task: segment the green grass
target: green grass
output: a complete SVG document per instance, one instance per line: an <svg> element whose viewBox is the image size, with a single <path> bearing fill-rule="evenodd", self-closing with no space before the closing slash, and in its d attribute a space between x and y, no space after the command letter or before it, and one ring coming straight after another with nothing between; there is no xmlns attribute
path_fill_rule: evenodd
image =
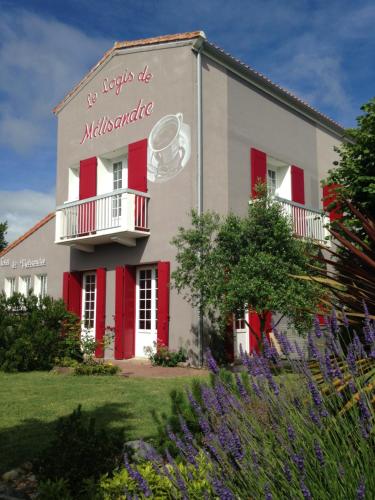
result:
<svg viewBox="0 0 375 500"><path fill-rule="evenodd" d="M43 372L8 374L0 372L0 473L34 458L51 439L55 422L59 417L69 414L81 403L83 412L95 417L99 425L110 428L121 427L126 430L126 439L151 438L156 435L157 427L152 415L153 410L159 413L171 413L169 393L173 389L182 389L190 384L193 378L185 377L166 379L143 379L116 377L79 377L71 375L61 375Z"/></svg>

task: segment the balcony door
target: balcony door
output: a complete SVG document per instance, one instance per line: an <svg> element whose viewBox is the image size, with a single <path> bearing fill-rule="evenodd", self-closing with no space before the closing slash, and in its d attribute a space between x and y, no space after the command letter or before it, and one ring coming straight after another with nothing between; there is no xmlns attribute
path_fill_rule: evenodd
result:
<svg viewBox="0 0 375 500"><path fill-rule="evenodd" d="M157 339L157 290L158 286L157 267L155 266L137 268L136 279L136 330L135 357L145 357L145 348L149 347L153 349Z"/></svg>

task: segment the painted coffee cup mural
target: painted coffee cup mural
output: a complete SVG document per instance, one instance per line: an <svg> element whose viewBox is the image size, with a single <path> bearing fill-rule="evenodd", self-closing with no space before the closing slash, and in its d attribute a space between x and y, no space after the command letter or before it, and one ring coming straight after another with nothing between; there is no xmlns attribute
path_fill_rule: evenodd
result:
<svg viewBox="0 0 375 500"><path fill-rule="evenodd" d="M191 137L190 126L183 122L183 115L180 111L179 113L166 115L159 120L154 126L151 131L148 138L148 179L153 182L164 182L174 177L183 170L190 158L191 154Z"/></svg>

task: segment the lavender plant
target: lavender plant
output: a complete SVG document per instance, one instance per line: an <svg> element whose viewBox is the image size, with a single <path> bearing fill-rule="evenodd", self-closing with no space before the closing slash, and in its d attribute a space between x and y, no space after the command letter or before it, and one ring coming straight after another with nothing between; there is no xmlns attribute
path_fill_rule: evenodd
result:
<svg viewBox="0 0 375 500"><path fill-rule="evenodd" d="M358 339L354 340L347 360L340 351L334 314L322 329L318 326L309 337L310 351L320 369L324 384L317 381L307 360L294 357L296 349L281 332L274 331L281 352L289 361L294 372L290 375L274 376L274 367L282 364L278 350L265 339L265 349L261 355L242 354L242 371L234 376L230 382L223 378L211 354L207 351L207 363L212 371L213 384L201 384L201 402L189 393L189 401L200 425L199 443L194 437L185 421L181 418L181 435L169 430L169 438L173 440L180 454L176 461L167 452L164 457L152 452L149 457L152 469L168 486L164 498L202 498L202 490L192 488L193 477L202 481L202 462L207 485L206 498L235 499L255 498L260 499L370 499L375 497L375 477L373 467L375 455L374 425L374 385L364 384L362 370L365 351ZM154 496L154 492L146 477L142 480L133 472L132 491L135 495L126 498ZM346 389L358 402L343 412L343 391L336 390L344 384ZM326 336L326 351L322 352L317 348L315 339ZM373 339L374 323L366 320L367 337ZM374 358L368 354L365 361L374 367ZM184 475L180 471L179 464L185 464Z"/></svg>

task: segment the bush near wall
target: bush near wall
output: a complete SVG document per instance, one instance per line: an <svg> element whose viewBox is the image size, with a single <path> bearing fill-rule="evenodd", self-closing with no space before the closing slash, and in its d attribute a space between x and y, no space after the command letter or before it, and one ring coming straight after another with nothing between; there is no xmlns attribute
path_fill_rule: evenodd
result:
<svg viewBox="0 0 375 500"><path fill-rule="evenodd" d="M55 359L67 357L72 359L81 360L82 356L80 348L80 322L76 316L68 312L62 300L55 300L50 297L41 299L31 294L26 297L17 293L8 299L4 294L0 294L0 369L6 371L50 370L55 363Z"/></svg>

